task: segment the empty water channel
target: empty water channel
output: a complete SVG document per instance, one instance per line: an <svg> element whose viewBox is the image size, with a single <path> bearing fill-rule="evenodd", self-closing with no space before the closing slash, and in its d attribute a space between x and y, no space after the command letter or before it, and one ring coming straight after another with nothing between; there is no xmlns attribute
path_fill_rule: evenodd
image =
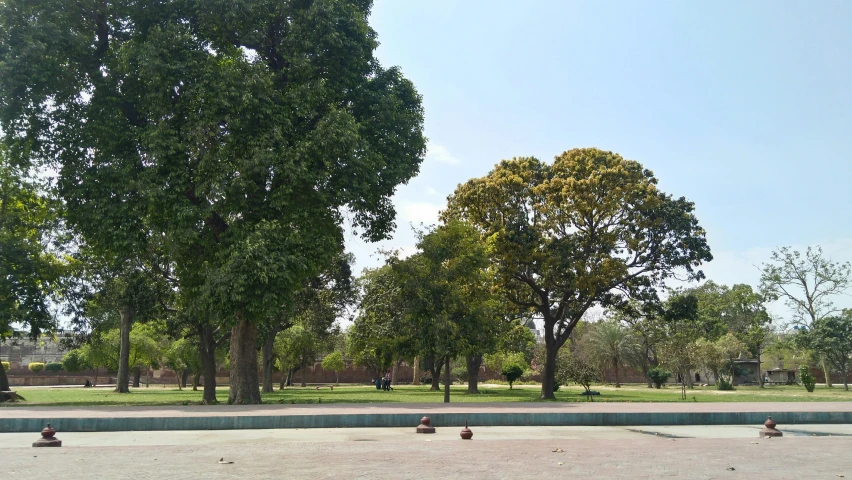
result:
<svg viewBox="0 0 852 480"><path fill-rule="evenodd" d="M63 432L57 432L56 437L63 441L63 447L120 446L138 446L209 445L237 443L298 442L390 442L459 441L460 427L438 427L436 434L415 434L415 428L365 428L236 430L192 431ZM532 426L526 427L480 427L470 425L476 441L511 440L584 440L588 439L617 440L639 439L651 437L678 439L707 438L758 438L762 425L684 426L636 426L624 427L584 426L562 427ZM786 437L852 437L852 424L801 424L778 427ZM0 433L0 448L31 448L31 444L39 437L38 433Z"/></svg>

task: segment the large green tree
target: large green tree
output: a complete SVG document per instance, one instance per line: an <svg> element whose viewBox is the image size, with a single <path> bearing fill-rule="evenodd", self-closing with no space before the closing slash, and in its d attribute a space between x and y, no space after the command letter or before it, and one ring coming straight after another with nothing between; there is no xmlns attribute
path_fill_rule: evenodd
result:
<svg viewBox="0 0 852 480"><path fill-rule="evenodd" d="M805 330L795 337L801 346L811 349L827 362L833 370L842 376L845 390L849 390L848 381L849 371L852 364L852 310L846 309L839 315L820 318L813 324L813 328ZM830 370L825 373L827 377Z"/></svg>
<svg viewBox="0 0 852 480"><path fill-rule="evenodd" d="M392 228L395 214L390 198L396 187L417 173L425 148L421 99L397 68L383 68L375 58L376 32L367 24L372 1L180 0L157 2L111 2L84 0L71 5L61 0L9 0L0 5L0 122L8 141L41 158L56 158L60 167L60 188L72 221L89 243L117 255L138 251L140 241L149 234L164 235L189 314L231 329L231 402L259 403L256 350L259 324L278 314L304 279L316 274L331 260L341 241L344 217L368 240L382 239Z"/></svg>
<svg viewBox="0 0 852 480"><path fill-rule="evenodd" d="M589 148L566 151L550 165L530 156L503 161L485 177L473 179L460 186L450 198L444 217L461 217L476 226L492 246L492 256L503 292L512 303L536 312L543 319L546 350L541 397L553 399L555 356L585 313L595 305L619 308L630 299L655 303L658 288L678 271L683 270L687 279L701 278L703 273L695 268L712 258L702 229L693 214L694 206L684 198L674 198L658 190L656 177L638 162L627 160L611 152Z"/></svg>
<svg viewBox="0 0 852 480"><path fill-rule="evenodd" d="M771 262L761 265L761 289L769 299L782 299L793 314L793 324L813 329L818 320L840 313L840 309L833 302L835 297L846 292L852 285L852 265L848 262L835 262L825 256L821 247L813 248L809 247L803 253L788 247L783 247L771 252ZM827 386L832 387L828 360L821 357L822 368L824 372Z"/></svg>
<svg viewBox="0 0 852 480"><path fill-rule="evenodd" d="M34 176L30 164L13 162L5 147L0 144L0 341L13 334L13 328L21 328L36 339L42 331L54 328L55 321L50 309L51 295L55 293L63 270L63 264L56 255L55 245L50 244L55 237L57 222L56 205L49 198L44 187ZM8 380L4 368L0 364L0 392L9 390Z"/></svg>
<svg viewBox="0 0 852 480"><path fill-rule="evenodd" d="M413 343L418 356L431 358L434 374L436 364L443 363L445 378L445 402L449 402L450 361L459 356L466 357L469 372L472 364L477 376L483 353L494 351L504 328L492 294L493 274L489 269L487 246L473 227L461 221L450 219L444 224L422 234L417 244L419 252L404 260L391 259L391 265L401 283L400 288L406 322L413 333ZM471 379L476 393L476 376ZM433 374L433 385L437 376Z"/></svg>

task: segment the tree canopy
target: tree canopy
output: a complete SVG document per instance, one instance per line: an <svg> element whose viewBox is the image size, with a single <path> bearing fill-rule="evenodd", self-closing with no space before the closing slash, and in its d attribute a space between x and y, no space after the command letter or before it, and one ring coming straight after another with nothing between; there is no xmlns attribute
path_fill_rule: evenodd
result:
<svg viewBox="0 0 852 480"><path fill-rule="evenodd" d="M543 317L547 353L542 389L542 398L553 398L555 355L587 310L593 306L621 307L631 299L647 302L657 301L657 289L680 269L688 280L704 276L697 266L712 259L703 231L693 213L695 206L684 198L674 198L660 191L653 173L634 161L626 160L614 153L588 148L566 151L550 165L530 156L501 161L486 177L473 179L458 187L450 199L444 218L461 218L475 226L490 244L499 284L509 300Z"/></svg>
<svg viewBox="0 0 852 480"><path fill-rule="evenodd" d="M395 214L390 198L396 187L416 174L425 151L421 98L397 68L383 68L372 54L379 43L368 23L371 1L308 2L196 0L141 3L83 1L70 8L61 0L10 0L0 5L0 127L17 154L57 160L60 173L59 190L67 205L69 220L92 246L117 255L139 251L150 235L164 235L189 310L231 327L231 401L259 403L255 348L258 322L281 310L304 279L316 274L331 261L342 238L342 223L347 217L366 239L382 239L393 227Z"/></svg>

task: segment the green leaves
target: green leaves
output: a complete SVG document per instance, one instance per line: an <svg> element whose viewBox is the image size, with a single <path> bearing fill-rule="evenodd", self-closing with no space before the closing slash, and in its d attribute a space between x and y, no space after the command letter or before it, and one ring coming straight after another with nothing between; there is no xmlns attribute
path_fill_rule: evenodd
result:
<svg viewBox="0 0 852 480"><path fill-rule="evenodd" d="M44 189L31 174L28 167L15 164L4 147L0 145L0 338L11 333L11 325L17 323L29 328L31 335L37 336L40 330L53 328L55 321L49 309L51 298L57 291L60 279L64 271L64 264L56 254L55 245L51 245L57 223L57 206L47 195Z"/></svg>
<svg viewBox="0 0 852 480"><path fill-rule="evenodd" d="M502 161L486 176L461 184L450 198L444 219L457 218L470 222L489 243L500 289L512 303L543 316L550 363L587 310L595 305L616 308L626 308L630 300L650 304L658 302L657 289L678 270L684 270L690 280L704 277L697 268L701 263L712 259L703 231L694 215L694 205L682 198L676 199L659 191L652 173L634 161L626 160L614 153L590 148L566 151L549 165L529 156ZM550 398L553 394L543 386L543 397Z"/></svg>

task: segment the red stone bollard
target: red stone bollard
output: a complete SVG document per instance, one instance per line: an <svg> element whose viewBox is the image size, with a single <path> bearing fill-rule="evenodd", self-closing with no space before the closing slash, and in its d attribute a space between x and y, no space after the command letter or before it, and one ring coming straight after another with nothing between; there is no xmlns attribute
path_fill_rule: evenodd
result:
<svg viewBox="0 0 852 480"><path fill-rule="evenodd" d="M460 433L461 439L465 440L469 440L471 439L473 435L472 431L468 428L468 424L466 420L465 425L466 426L462 429Z"/></svg>
<svg viewBox="0 0 852 480"><path fill-rule="evenodd" d="M776 429L777 424L773 421L771 415L765 423L765 428L760 431L760 438L773 437L782 437L783 433Z"/></svg>
<svg viewBox="0 0 852 480"><path fill-rule="evenodd" d="M42 437L31 445L34 447L61 447L62 443L61 441L54 437L56 430L52 428L49 423L41 432Z"/></svg>
<svg viewBox="0 0 852 480"><path fill-rule="evenodd" d="M435 433L435 428L431 425L431 421L428 416L424 416L421 420L420 424L417 428L415 433Z"/></svg>

